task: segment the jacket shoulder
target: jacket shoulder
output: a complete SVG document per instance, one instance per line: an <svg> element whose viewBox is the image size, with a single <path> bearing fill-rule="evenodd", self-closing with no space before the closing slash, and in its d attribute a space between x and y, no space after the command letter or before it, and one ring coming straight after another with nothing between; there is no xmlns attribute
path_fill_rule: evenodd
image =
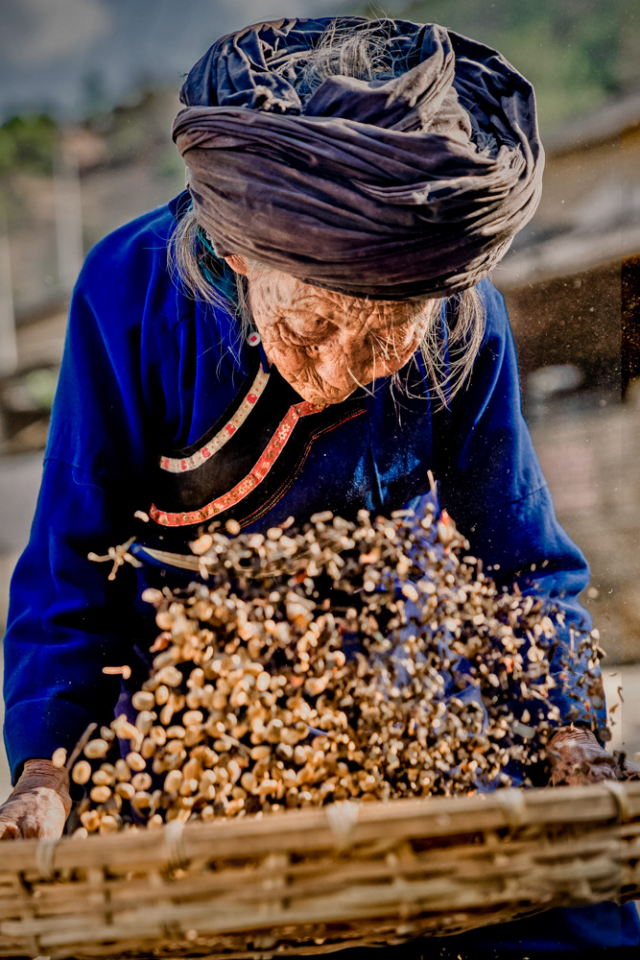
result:
<svg viewBox="0 0 640 960"><path fill-rule="evenodd" d="M504 332L509 325L508 315L504 296L488 277L477 283L476 290L480 297L485 313L485 318L486 328L495 334L499 331Z"/></svg>
<svg viewBox="0 0 640 960"><path fill-rule="evenodd" d="M149 286L158 283L167 287L173 287L169 262L170 241L176 226L176 221L171 204L165 204L142 215L111 232L94 245L87 255L76 286L76 292L93 304L99 303L106 297L111 303L147 300Z"/></svg>

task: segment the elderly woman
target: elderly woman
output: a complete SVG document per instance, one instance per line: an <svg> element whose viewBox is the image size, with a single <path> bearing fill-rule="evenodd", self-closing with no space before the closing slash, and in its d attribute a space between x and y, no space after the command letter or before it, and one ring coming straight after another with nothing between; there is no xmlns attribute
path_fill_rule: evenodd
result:
<svg viewBox="0 0 640 960"><path fill-rule="evenodd" d="M103 666L131 662L144 672L155 627L134 599L142 587L188 565L188 543L212 518L254 531L329 508L349 517L362 507L383 513L421 500L431 469L439 481L441 499L500 582L553 598L565 611L567 625L588 620L576 599L589 577L585 560L559 525L522 416L514 346L502 298L486 278L538 203L543 160L531 87L498 53L436 25L355 20L288 20L257 25L218 41L194 67L184 85L173 137L191 172L188 193L116 231L90 252L73 297L67 341L31 539L14 575L10 621L5 643L6 742L16 787L0 811L3 837L60 836L71 805L66 775L48 760L59 745L71 749L90 721L106 722L127 704L128 691ZM534 926L523 922L464 941L533 952L638 944L640 936L634 909L605 904L587 911L555 911ZM581 714L558 686L555 781L623 776L594 735L605 728L600 691L595 691L591 717ZM135 510L149 515L133 548L143 565L112 583L86 556L129 537ZM134 633L136 650L123 646Z"/></svg>

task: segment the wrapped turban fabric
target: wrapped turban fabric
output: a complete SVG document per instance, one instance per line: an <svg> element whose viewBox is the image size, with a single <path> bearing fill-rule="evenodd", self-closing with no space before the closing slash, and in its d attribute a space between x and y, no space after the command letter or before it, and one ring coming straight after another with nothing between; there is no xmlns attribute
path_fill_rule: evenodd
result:
<svg viewBox="0 0 640 960"><path fill-rule="evenodd" d="M538 136L533 88L497 51L438 26L386 19L373 21L355 18L292 19L255 25L218 41L189 73L180 96L185 105L176 118L172 135L190 171L190 189L197 217L212 239L218 256L241 254L312 284L353 296L392 300L446 296L476 284L497 265L517 231L533 216L540 196L544 153ZM365 80L331 75L305 96L300 80L309 52L333 24L389 41L385 54L391 79ZM407 66L399 76L393 76L398 61Z"/></svg>

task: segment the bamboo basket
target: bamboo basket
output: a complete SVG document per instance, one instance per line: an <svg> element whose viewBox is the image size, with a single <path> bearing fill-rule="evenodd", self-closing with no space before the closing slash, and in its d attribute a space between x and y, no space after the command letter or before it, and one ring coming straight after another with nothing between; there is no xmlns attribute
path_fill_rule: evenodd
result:
<svg viewBox="0 0 640 960"><path fill-rule="evenodd" d="M0 955L92 958L261 958L328 953L349 946L395 944L420 936L445 936L539 912L553 907L586 905L605 900L626 901L640 896L640 783L608 783L599 786L521 791L510 789L463 798L340 804L251 818L182 826L174 823L156 830L57 841L19 841L0 844Z"/></svg>

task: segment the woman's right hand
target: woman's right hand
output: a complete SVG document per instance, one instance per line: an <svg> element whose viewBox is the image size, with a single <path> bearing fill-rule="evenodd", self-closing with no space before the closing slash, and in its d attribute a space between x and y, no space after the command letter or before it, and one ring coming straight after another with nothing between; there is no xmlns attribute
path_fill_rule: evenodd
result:
<svg viewBox="0 0 640 960"><path fill-rule="evenodd" d="M576 786L619 780L640 780L640 767L620 756L612 756L600 745L595 736L589 729L566 727L560 729L551 739L547 748L550 764L550 782L551 786L564 785Z"/></svg>
<svg viewBox="0 0 640 960"><path fill-rule="evenodd" d="M66 770L57 767L49 760L30 760L25 763L24 771L6 802L0 806L0 840L36 838L49 839L57 839L62 835L65 823L71 808L71 799L69 795L69 782Z"/></svg>

